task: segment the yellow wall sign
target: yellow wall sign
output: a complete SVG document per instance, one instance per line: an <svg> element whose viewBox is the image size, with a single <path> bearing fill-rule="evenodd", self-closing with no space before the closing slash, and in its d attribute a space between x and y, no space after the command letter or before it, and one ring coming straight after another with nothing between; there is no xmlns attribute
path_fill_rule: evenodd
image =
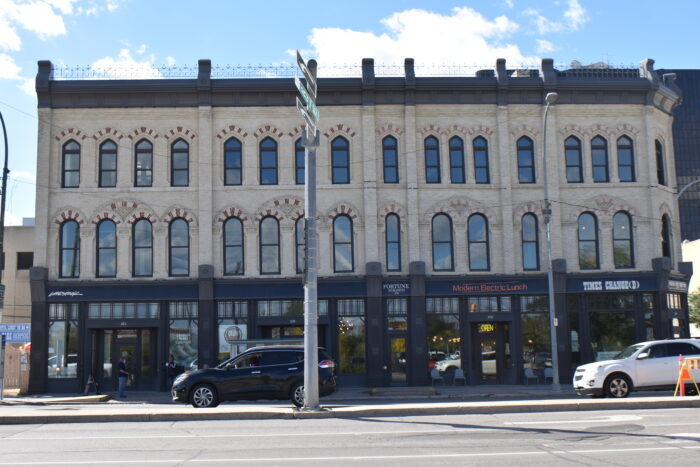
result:
<svg viewBox="0 0 700 467"><path fill-rule="evenodd" d="M480 327L479 332L481 333L485 333L494 332L495 330L495 326L492 324L481 324Z"/></svg>

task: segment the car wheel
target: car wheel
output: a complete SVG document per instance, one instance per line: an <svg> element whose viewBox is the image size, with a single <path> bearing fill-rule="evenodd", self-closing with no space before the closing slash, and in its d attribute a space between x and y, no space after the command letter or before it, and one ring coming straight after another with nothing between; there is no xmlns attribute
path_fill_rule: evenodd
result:
<svg viewBox="0 0 700 467"><path fill-rule="evenodd" d="M290 392L290 398L292 403L298 408L303 407L304 403L304 388L303 383L296 383L292 388Z"/></svg>
<svg viewBox="0 0 700 467"><path fill-rule="evenodd" d="M617 398L624 398L628 396L631 391L631 383L629 379L630 378L623 374L614 374L606 379L605 386L605 392L608 397Z"/></svg>
<svg viewBox="0 0 700 467"><path fill-rule="evenodd" d="M200 384L193 387L190 397L190 401L193 407L198 408L216 407L218 404L218 397L215 389L211 385L205 384Z"/></svg>

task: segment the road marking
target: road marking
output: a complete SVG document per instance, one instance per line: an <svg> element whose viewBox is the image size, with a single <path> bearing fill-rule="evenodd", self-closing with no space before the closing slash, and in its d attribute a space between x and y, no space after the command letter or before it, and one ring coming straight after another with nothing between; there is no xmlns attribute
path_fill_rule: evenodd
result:
<svg viewBox="0 0 700 467"><path fill-rule="evenodd" d="M535 421L513 422L504 422L504 425L535 425L544 424L548 425L555 424L565 424L598 423L620 422L627 421L638 421L643 419L643 416L631 415L613 415L611 416L579 419L573 420L551 420Z"/></svg>
<svg viewBox="0 0 700 467"><path fill-rule="evenodd" d="M700 439L700 433L676 433L667 435L668 436L682 438L695 438Z"/></svg>

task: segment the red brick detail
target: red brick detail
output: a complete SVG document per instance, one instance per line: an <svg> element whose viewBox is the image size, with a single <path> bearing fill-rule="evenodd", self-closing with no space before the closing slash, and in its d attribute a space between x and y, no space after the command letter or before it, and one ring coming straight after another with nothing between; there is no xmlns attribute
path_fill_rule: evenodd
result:
<svg viewBox="0 0 700 467"><path fill-rule="evenodd" d="M354 130L348 126L341 123L342 124L338 124L334 127L329 128L326 132L323 133L325 137L329 138L336 133L340 133L341 132L346 134L350 136L350 137L354 137L356 134L355 130Z"/></svg>
<svg viewBox="0 0 700 467"><path fill-rule="evenodd" d="M127 220L127 223L131 225L142 219L146 219L147 220L153 224L157 221L156 217L152 214L141 211L142 212L131 214L130 216Z"/></svg>
<svg viewBox="0 0 700 467"><path fill-rule="evenodd" d="M145 135L150 137L156 139L160 136L157 131L147 127L143 126L136 129L129 133L127 137L132 140L133 140L140 136Z"/></svg>
<svg viewBox="0 0 700 467"><path fill-rule="evenodd" d="M104 129L97 131L92 137L95 141L107 136L111 137L115 137L116 139L120 140L124 137L123 134L116 129L108 127Z"/></svg>
<svg viewBox="0 0 700 467"><path fill-rule="evenodd" d="M430 124L420 130L421 135L425 137L426 136L430 134L444 134L444 132L439 126L432 124Z"/></svg>
<svg viewBox="0 0 700 467"><path fill-rule="evenodd" d="M181 126L177 126L176 128L168 130L165 134L165 138L169 140L172 137L179 136L183 136L190 140L190 141L196 139L196 135L191 129L185 128Z"/></svg>
<svg viewBox="0 0 700 467"><path fill-rule="evenodd" d="M306 126L304 125L300 125L300 126L293 128L287 135L293 138L294 138L302 133L306 130Z"/></svg>
<svg viewBox="0 0 700 467"><path fill-rule="evenodd" d="M69 128L66 130L61 131L60 135L55 136L56 141L60 141L63 139L67 136L72 135L77 137L82 140L85 140L88 136L84 134L81 130L72 128Z"/></svg>
<svg viewBox="0 0 700 467"><path fill-rule="evenodd" d="M258 129L252 134L256 138L260 138L262 135L270 133L274 135L279 138L281 138L285 135L282 131L270 125L266 125Z"/></svg>
<svg viewBox="0 0 700 467"><path fill-rule="evenodd" d="M223 129L216 135L218 139L223 139L225 135L232 134L240 136L244 138L248 136L248 133L241 128L234 125L229 125L228 128Z"/></svg>
<svg viewBox="0 0 700 467"><path fill-rule="evenodd" d="M68 220L75 220L80 225L84 224L84 221L78 212L74 212L71 208L67 210L63 211L60 214L54 218L54 223L60 225L64 222Z"/></svg>
<svg viewBox="0 0 700 467"><path fill-rule="evenodd" d="M376 134L378 135L382 135L393 134L401 135L405 132L399 127L395 126L392 124L388 124L386 125L381 127L376 130Z"/></svg>

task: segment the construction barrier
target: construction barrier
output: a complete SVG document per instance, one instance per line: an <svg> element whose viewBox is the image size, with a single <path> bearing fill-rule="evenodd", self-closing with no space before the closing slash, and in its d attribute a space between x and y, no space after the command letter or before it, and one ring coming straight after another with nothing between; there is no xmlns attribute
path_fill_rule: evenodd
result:
<svg viewBox="0 0 700 467"><path fill-rule="evenodd" d="M690 370L696 370L700 369L700 357L684 357L679 354L679 374L674 396L678 395L682 397L685 396L685 383L692 380L697 395L700 395L700 390Z"/></svg>

